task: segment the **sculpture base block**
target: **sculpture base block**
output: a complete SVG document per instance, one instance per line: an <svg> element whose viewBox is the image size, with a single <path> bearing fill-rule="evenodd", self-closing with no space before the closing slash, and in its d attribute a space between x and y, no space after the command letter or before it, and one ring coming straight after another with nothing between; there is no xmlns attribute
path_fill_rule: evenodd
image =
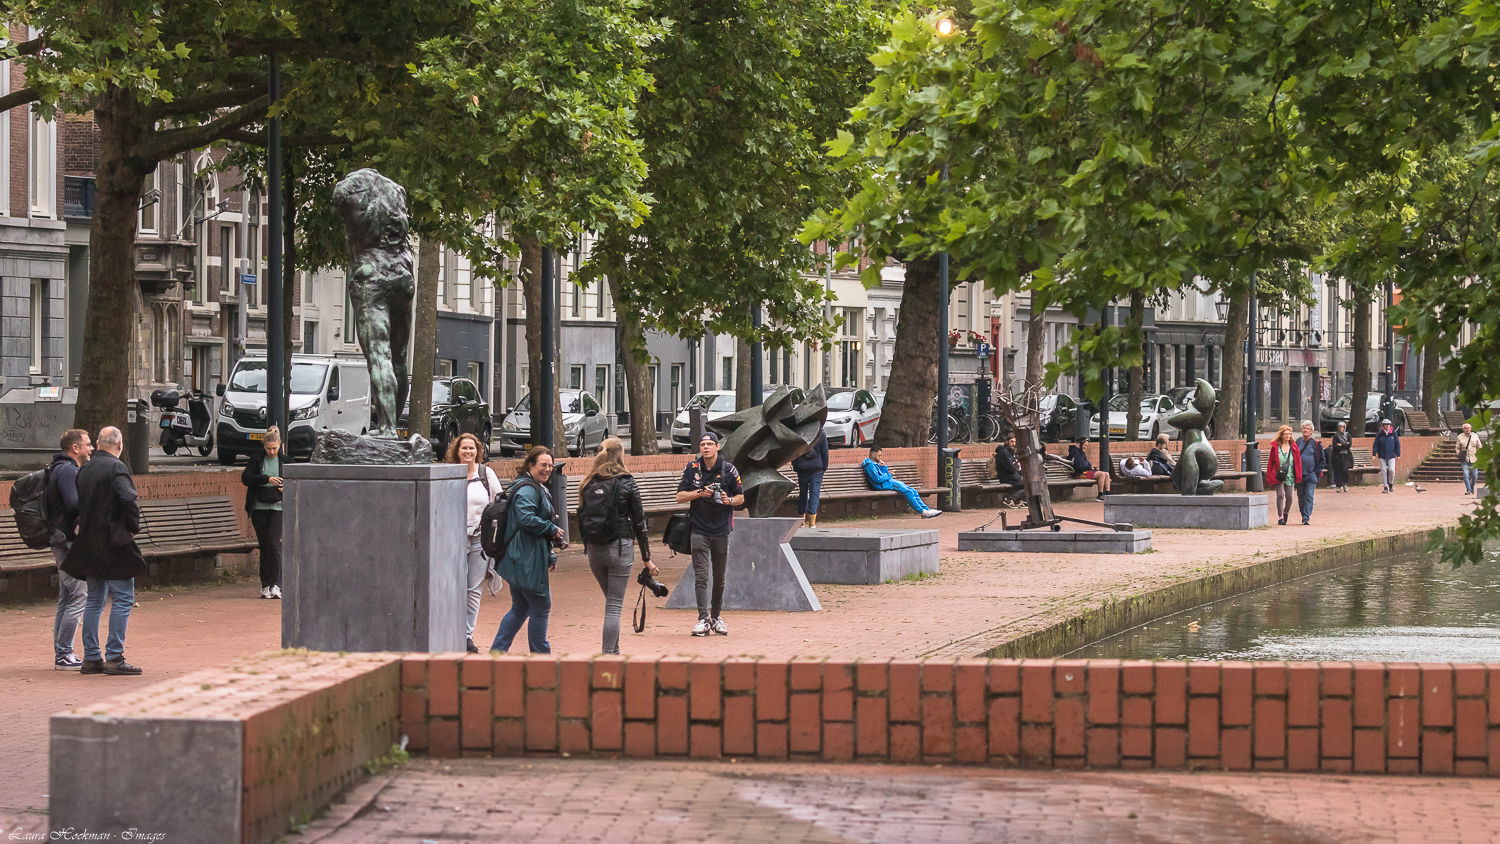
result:
<svg viewBox="0 0 1500 844"><path fill-rule="evenodd" d="M938 531L930 530L802 528L795 533L790 543L809 581L813 583L876 584L918 574L936 574L939 570Z"/></svg>
<svg viewBox="0 0 1500 844"><path fill-rule="evenodd" d="M1263 527L1268 523L1268 496L1264 494L1225 494L1202 496L1120 494L1106 496L1103 521L1110 523L1126 523L1139 527L1162 528L1191 528L1217 530L1245 530Z"/></svg>
<svg viewBox="0 0 1500 844"><path fill-rule="evenodd" d="M407 440L330 430L319 434L309 462L316 464L359 465L412 465L431 464L435 460L431 444L427 439L418 435L413 435Z"/></svg>
<svg viewBox="0 0 1500 844"><path fill-rule="evenodd" d="M1136 529L1129 531L1087 530L1067 530L1059 531L1043 530L969 531L958 534L958 550L963 551L1035 553L1081 553L1126 554L1141 553L1152 549L1152 534L1150 530Z"/></svg>
<svg viewBox="0 0 1500 844"><path fill-rule="evenodd" d="M466 606L465 468L461 465L385 466L290 464L284 468L282 647L329 651L460 652L464 649Z"/></svg>
<svg viewBox="0 0 1500 844"><path fill-rule="evenodd" d="M821 611L821 606L789 542L802 523L800 518L766 517L762 518L736 518L729 543L723 606L725 610L804 611ZM669 609L696 609L695 575L690 561L688 567L672 591L665 606Z"/></svg>

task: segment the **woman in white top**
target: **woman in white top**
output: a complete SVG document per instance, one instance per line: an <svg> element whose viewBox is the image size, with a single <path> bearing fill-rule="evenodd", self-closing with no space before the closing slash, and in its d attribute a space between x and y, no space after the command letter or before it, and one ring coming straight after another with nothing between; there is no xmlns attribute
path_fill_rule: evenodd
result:
<svg viewBox="0 0 1500 844"><path fill-rule="evenodd" d="M467 593L466 648L469 653L479 653L473 639L484 581L489 570L489 562L483 552L480 541L480 523L484 509L503 489L498 477L485 463L486 449L475 435L466 433L456 438L450 445L445 456L445 462L467 465L466 498L467 532Z"/></svg>

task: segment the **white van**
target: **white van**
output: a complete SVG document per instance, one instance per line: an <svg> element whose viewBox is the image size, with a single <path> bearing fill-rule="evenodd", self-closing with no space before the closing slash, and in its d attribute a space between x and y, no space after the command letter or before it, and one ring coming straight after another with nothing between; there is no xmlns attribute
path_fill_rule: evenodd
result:
<svg viewBox="0 0 1500 844"><path fill-rule="evenodd" d="M366 434L370 424L370 380L366 361L362 358L321 355L293 355L291 359L290 394L288 398L289 423L284 434L284 442L291 457L303 460L309 458L316 443L316 433L329 430ZM227 383L219 385L218 395L222 396L216 430L219 463L231 465L238 455L258 453L268 424L266 402L267 361L263 354L242 358L236 365Z"/></svg>

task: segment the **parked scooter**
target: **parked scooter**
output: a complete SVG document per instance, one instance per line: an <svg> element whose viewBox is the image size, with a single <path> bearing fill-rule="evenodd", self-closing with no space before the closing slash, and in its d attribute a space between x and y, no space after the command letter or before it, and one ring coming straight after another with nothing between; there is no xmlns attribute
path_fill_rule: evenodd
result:
<svg viewBox="0 0 1500 844"><path fill-rule="evenodd" d="M176 390L155 390L151 395L151 404L161 410L159 425L161 431L159 443L166 455L173 455L177 449L186 446L195 446L201 456L208 457L213 448L212 421L209 396L199 390L187 393L187 411L182 410L179 406L183 396Z"/></svg>

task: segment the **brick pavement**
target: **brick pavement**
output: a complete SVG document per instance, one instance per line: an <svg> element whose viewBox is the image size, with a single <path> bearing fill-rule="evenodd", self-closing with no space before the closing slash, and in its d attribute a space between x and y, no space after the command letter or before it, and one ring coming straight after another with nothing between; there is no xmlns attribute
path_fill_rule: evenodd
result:
<svg viewBox="0 0 1500 844"><path fill-rule="evenodd" d="M956 841L1057 842L1485 842L1500 839L1492 819L1500 806L1500 781L1217 774L1042 772L940 767L514 759L506 760L418 760L354 789L291 841L324 842L447 842L463 840L612 841L686 841L923 842Z"/></svg>
<svg viewBox="0 0 1500 844"><path fill-rule="evenodd" d="M972 511L921 521L914 516L844 524L939 529L943 550L943 573L934 579L874 586L817 585L824 612L803 614L730 613L731 636L694 639L687 635L692 613L653 609L646 634L624 633L621 649L627 654L883 656L978 655L984 643L1025 635L1112 600L1183 580L1322 545L1452 523L1473 504L1452 484L1434 486L1422 496L1405 487L1391 497L1361 486L1344 496L1320 490L1313 527L1290 526L1253 532L1156 531L1156 552L1131 556L990 555L956 551L956 534L989 520L994 511ZM45 810L47 715L114 694L124 685L154 682L279 645L278 603L258 600L253 583L145 591L132 618L127 651L146 672L142 678L82 677L50 669L51 605L32 605L0 611L0 676L7 678L7 717L0 720L0 748L5 748L5 777L0 782L0 822ZM557 653L592 653L597 647L603 600L580 552L566 554L555 577L551 640ZM509 601L503 596L486 599L480 618L481 647L492 634ZM675 586L687 559L659 550L664 582ZM1060 503L1058 512L1099 519L1103 508L1093 501Z"/></svg>

